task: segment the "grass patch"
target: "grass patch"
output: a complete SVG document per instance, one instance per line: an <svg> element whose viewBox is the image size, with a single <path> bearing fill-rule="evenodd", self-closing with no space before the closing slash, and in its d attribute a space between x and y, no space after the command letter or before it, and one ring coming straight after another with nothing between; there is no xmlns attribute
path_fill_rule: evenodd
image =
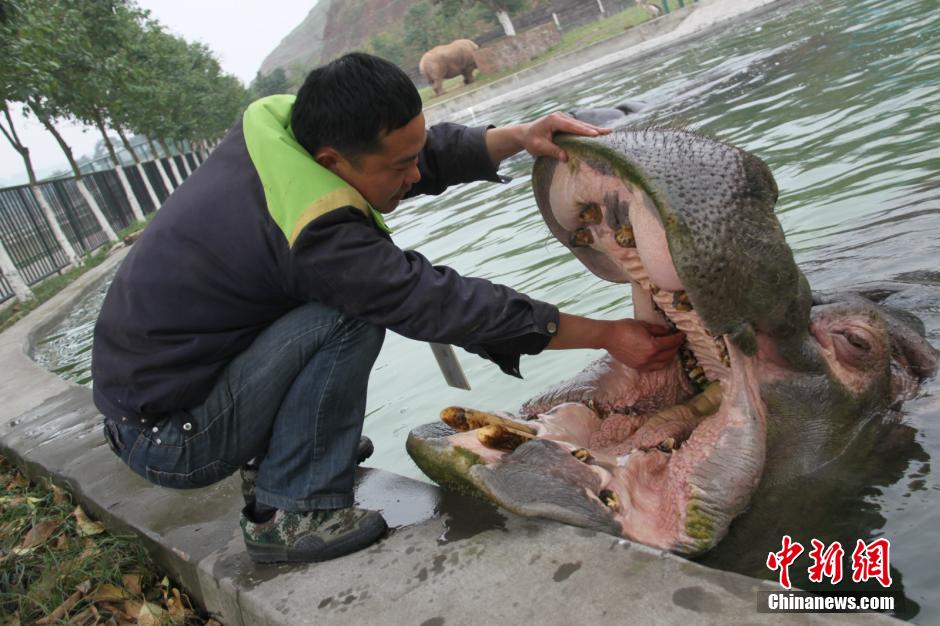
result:
<svg viewBox="0 0 940 626"><path fill-rule="evenodd" d="M81 508L76 506L67 492L53 485L32 483L0 456L0 622L13 625L32 624L116 625L143 624L166 626L219 625L192 607L188 598L166 578L152 562L137 538L111 535L100 524L89 519Z"/></svg>
<svg viewBox="0 0 940 626"><path fill-rule="evenodd" d="M446 93L438 98L430 86L420 89L419 94L424 104L432 104L460 94L468 92L480 86L493 82L511 74L524 70L570 52L587 47L621 33L625 30L649 20L649 15L640 7L635 6L603 19L563 32L559 43L541 55L525 63L497 73L482 75L476 72L474 84L464 85L462 75L443 81L443 87Z"/></svg>

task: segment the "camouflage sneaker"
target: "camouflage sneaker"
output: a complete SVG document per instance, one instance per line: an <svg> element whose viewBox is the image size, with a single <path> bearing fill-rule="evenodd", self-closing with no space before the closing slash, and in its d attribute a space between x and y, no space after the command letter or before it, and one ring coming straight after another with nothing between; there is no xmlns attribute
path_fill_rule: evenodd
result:
<svg viewBox="0 0 940 626"><path fill-rule="evenodd" d="M241 486L242 495L246 506L252 506L255 501L255 487L257 479L258 465L252 461L240 468ZM372 455L374 451L374 446L371 440L367 436L362 436L359 441L357 453L357 464L360 464Z"/></svg>
<svg viewBox="0 0 940 626"><path fill-rule="evenodd" d="M242 511L241 525L248 554L253 561L260 563L288 562L301 563L322 561L335 558L367 547L380 538L387 529L386 521L378 512L349 507L340 509L308 512L291 512L278 510L270 520L262 523L255 523Z"/></svg>

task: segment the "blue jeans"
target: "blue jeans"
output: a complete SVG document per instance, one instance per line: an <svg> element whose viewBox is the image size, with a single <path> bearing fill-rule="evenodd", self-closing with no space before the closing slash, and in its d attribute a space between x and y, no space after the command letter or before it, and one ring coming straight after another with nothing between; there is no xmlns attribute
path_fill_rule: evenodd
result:
<svg viewBox="0 0 940 626"><path fill-rule="evenodd" d="M143 431L134 421L106 421L106 434L121 459L141 476L158 485L174 488L200 488L221 480L252 459L260 459L256 487L256 500L265 505L289 511L344 508L352 505L357 449L364 419L368 378L384 339L384 329L317 303L309 303L291 311L263 331L245 351L230 362L202 405L175 412Z"/></svg>

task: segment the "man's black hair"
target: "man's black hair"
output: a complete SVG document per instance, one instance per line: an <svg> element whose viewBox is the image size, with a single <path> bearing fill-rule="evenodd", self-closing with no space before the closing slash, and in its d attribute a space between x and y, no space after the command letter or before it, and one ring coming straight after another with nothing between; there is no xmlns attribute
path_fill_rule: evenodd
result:
<svg viewBox="0 0 940 626"><path fill-rule="evenodd" d="M310 72L298 92L291 114L291 127L297 141L313 156L320 147L329 146L335 148L345 157L352 160L366 153L378 152L382 136L406 125L421 112L422 104L418 91L408 76L396 65L378 57L363 53L350 53Z"/></svg>

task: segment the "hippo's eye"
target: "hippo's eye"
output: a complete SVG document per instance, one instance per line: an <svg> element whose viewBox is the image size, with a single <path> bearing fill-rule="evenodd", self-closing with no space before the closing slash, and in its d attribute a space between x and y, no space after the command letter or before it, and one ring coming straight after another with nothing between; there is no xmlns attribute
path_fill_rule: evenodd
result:
<svg viewBox="0 0 940 626"><path fill-rule="evenodd" d="M871 345L864 337L857 333L850 330L846 330L841 333L853 347L869 352L871 349Z"/></svg>

